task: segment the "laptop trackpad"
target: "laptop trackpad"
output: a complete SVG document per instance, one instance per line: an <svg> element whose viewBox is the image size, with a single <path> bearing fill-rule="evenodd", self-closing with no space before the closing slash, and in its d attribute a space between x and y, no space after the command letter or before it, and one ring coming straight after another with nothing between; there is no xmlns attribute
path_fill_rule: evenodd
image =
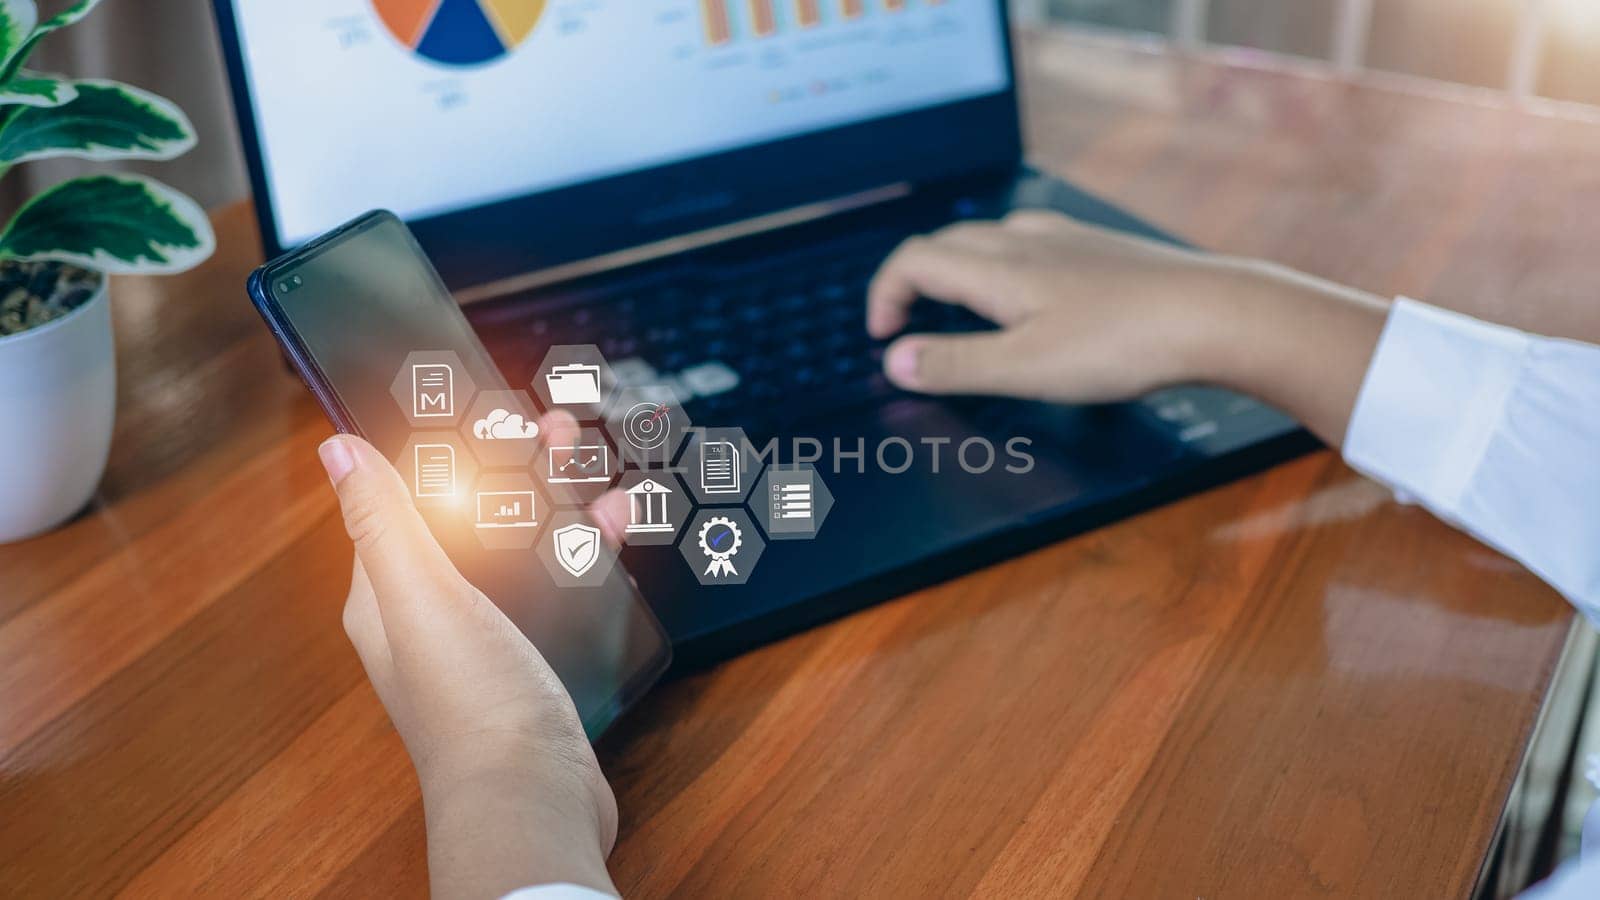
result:
<svg viewBox="0 0 1600 900"><path fill-rule="evenodd" d="M923 449L915 467L901 476L888 475L872 460L862 488L884 505L875 507L887 518L908 523L914 514L927 539L948 537L963 541L990 529L1014 527L1031 516L1140 484L1181 454L1181 448L1127 406L1075 407L1014 401L961 401L950 403L909 398L892 403L864 419L877 424L881 441L901 437L920 447L942 447L937 473L932 470L932 449ZM848 470L840 478L848 484L856 473Z"/></svg>

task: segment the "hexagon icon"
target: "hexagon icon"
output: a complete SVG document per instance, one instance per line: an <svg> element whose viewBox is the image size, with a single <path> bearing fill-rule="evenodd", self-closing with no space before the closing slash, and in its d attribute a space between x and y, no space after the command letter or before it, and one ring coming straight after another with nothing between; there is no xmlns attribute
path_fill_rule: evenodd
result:
<svg viewBox="0 0 1600 900"><path fill-rule="evenodd" d="M667 385L645 385L619 391L607 414L607 429L625 459L639 468L669 469L689 434L692 424L675 391Z"/></svg>
<svg viewBox="0 0 1600 900"><path fill-rule="evenodd" d="M437 351L416 351L409 354L391 384L391 394L403 413L414 428L446 428L455 426L463 416L477 389L461 360L452 350Z"/></svg>
<svg viewBox="0 0 1600 900"><path fill-rule="evenodd" d="M743 509L702 509L692 518L679 546L681 555L703 585L710 586L743 584L747 582L765 549L764 541Z"/></svg>
<svg viewBox="0 0 1600 900"><path fill-rule="evenodd" d="M686 483L698 502L703 505L742 505L760 474L764 459L741 428L693 428L681 462L681 468Z"/></svg>
<svg viewBox="0 0 1600 900"><path fill-rule="evenodd" d="M771 541L814 539L834 504L834 498L815 466L808 464L787 465L772 465L764 472L755 491L750 498L750 508Z"/></svg>
<svg viewBox="0 0 1600 900"><path fill-rule="evenodd" d="M448 507L466 511L471 504L470 489L476 479L477 465L456 431L415 432L394 462L419 507L438 508Z"/></svg>
<svg viewBox="0 0 1600 900"><path fill-rule="evenodd" d="M561 510L552 514L550 527L538 542L537 553L559 587L587 588L605 585L617 560L615 549L605 541L596 525L585 513L575 510Z"/></svg>
<svg viewBox="0 0 1600 900"><path fill-rule="evenodd" d="M595 427L583 427L571 435L541 443L541 450L535 461L535 472L555 506L585 506L597 500L614 484L622 466L615 449L603 431Z"/></svg>
<svg viewBox="0 0 1600 900"><path fill-rule="evenodd" d="M472 402L460 428L463 439L484 467L527 468L542 445L539 439L538 414L530 396L524 391L496 391L483 391Z"/></svg>
<svg viewBox="0 0 1600 900"><path fill-rule="evenodd" d="M580 421L599 421L616 378L596 345L558 345L549 350L534 377L533 390L546 409L567 411Z"/></svg>
<svg viewBox="0 0 1600 900"><path fill-rule="evenodd" d="M471 511L475 534L484 547L491 550L524 550L532 548L552 512L546 499L539 492L532 476L526 472L492 472L481 475L474 488Z"/></svg>
<svg viewBox="0 0 1600 900"><path fill-rule="evenodd" d="M694 506L692 496L674 476L663 471L630 469L624 472L618 488L627 498L628 522L624 532L624 542L630 546L672 546Z"/></svg>

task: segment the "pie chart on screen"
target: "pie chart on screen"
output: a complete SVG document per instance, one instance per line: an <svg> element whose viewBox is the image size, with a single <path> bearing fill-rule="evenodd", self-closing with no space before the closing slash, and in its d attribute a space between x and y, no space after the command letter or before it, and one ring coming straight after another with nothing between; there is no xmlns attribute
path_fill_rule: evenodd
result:
<svg viewBox="0 0 1600 900"><path fill-rule="evenodd" d="M377 14L394 37L419 57L447 66L474 66L497 60L514 50L532 34L543 13L548 0L372 0Z"/></svg>

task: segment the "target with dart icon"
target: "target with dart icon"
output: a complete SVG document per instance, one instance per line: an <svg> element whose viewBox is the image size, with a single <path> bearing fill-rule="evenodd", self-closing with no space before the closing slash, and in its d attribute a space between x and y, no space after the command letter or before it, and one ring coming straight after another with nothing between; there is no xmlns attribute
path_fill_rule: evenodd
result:
<svg viewBox="0 0 1600 900"><path fill-rule="evenodd" d="M671 430L670 409L668 405L648 402L641 402L630 408L623 419L623 430L625 439L634 447L642 451L652 451L660 448L667 442Z"/></svg>

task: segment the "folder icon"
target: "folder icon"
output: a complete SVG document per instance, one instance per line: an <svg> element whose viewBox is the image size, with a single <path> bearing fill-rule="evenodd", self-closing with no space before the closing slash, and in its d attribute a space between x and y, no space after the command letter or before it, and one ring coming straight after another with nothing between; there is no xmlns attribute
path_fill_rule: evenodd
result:
<svg viewBox="0 0 1600 900"><path fill-rule="evenodd" d="M555 366L546 376L552 403L559 405L578 405L599 404L601 400L600 371L598 365L580 364Z"/></svg>

